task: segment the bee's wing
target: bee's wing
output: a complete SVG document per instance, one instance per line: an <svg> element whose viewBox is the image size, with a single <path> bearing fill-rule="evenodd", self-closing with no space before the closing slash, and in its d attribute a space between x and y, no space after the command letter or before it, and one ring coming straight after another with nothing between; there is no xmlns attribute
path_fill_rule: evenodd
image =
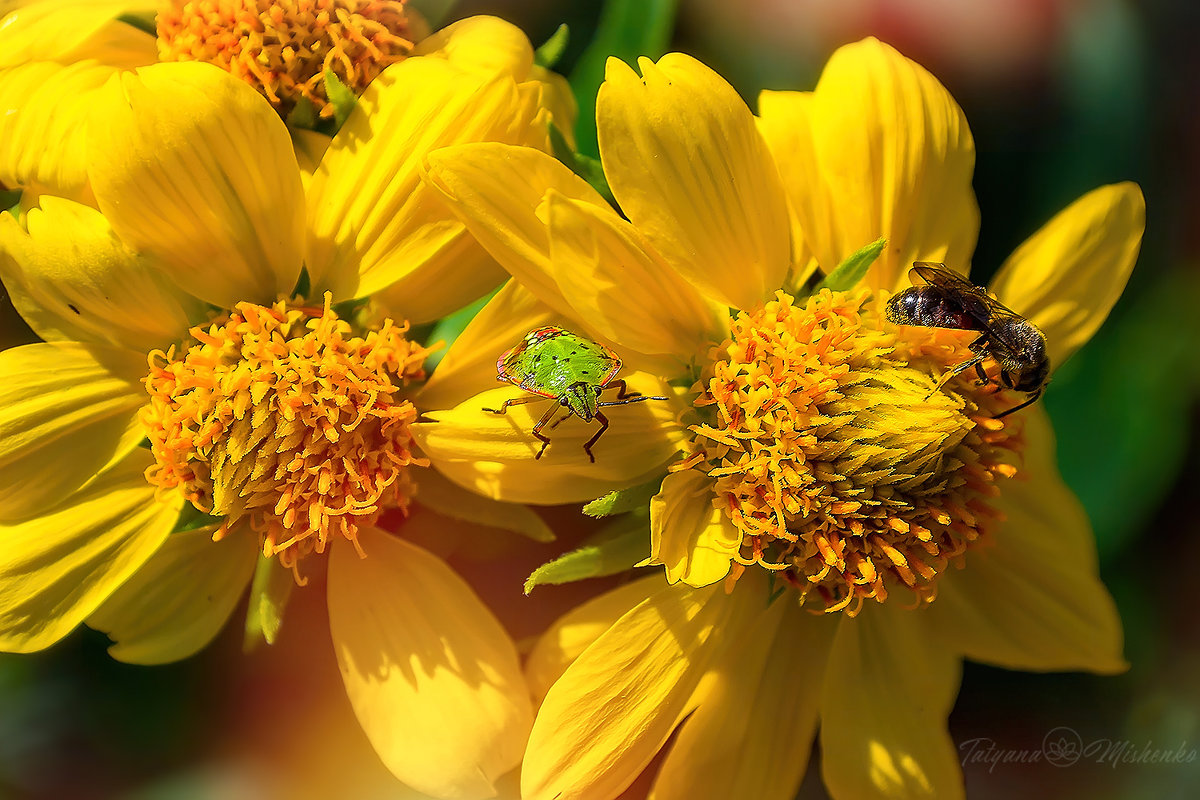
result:
<svg viewBox="0 0 1200 800"><path fill-rule="evenodd" d="M981 329L986 331L993 356L1014 355L1022 346L1021 342L1013 338L1007 326L994 325L997 320L1008 319L1028 323L1026 319L986 293L984 289L972 283L960 275L945 268L944 264L933 262L914 262L912 273L930 285L952 297L973 298L977 303L962 303L963 309L979 323Z"/></svg>

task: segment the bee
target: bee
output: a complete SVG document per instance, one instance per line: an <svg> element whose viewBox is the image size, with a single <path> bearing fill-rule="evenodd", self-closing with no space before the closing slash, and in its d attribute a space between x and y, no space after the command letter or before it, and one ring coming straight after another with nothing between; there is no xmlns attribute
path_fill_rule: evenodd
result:
<svg viewBox="0 0 1200 800"><path fill-rule="evenodd" d="M969 346L974 356L950 370L939 382L934 392L957 374L974 367L982 385L991 381L981 365L990 356L1000 367L999 383L1003 386L1029 395L1024 401L996 416L1003 417L1036 402L1048 382L1050 367L1044 334L1032 323L988 295L984 290L945 268L944 264L929 262L914 262L909 278L915 283L919 277L925 285L915 285L892 296L886 305L886 316L892 323L977 331L979 335Z"/></svg>

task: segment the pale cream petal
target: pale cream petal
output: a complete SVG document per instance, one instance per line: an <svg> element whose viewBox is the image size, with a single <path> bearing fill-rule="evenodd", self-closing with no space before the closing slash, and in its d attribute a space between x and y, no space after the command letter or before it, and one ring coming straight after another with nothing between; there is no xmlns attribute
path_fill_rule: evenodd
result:
<svg viewBox="0 0 1200 800"><path fill-rule="evenodd" d="M164 347L184 336L192 321L202 319L204 304L175 287L116 237L105 218L91 207L44 195L39 208L30 209L26 216L27 233L10 213L0 214L0 277L12 296L15 308L44 341L102 342L143 352Z"/></svg>
<svg viewBox="0 0 1200 800"><path fill-rule="evenodd" d="M870 602L858 617L841 619L825 672L821 713L822 776L833 800L855 800L868 797L891 798L963 798L963 777L955 746L948 733L946 720L958 691L961 671L961 659L929 632L921 611L907 610L892 602L881 606Z"/></svg>
<svg viewBox="0 0 1200 800"><path fill-rule="evenodd" d="M471 321L459 336L434 371L432 377L418 391L415 402L423 410L452 408L467 398L496 387L497 378L496 363L500 356L531 331L544 326L570 327L571 321L540 301L516 279L510 279Z"/></svg>
<svg viewBox="0 0 1200 800"><path fill-rule="evenodd" d="M505 74L517 81L526 80L533 65L534 52L529 40L519 28L495 16L477 15L453 23L437 31L420 42L413 51L413 55L445 59L460 68L485 75Z"/></svg>
<svg viewBox="0 0 1200 800"><path fill-rule="evenodd" d="M438 192L420 180L421 163L433 149L472 142L537 143L545 139L544 113L539 107L536 87L519 88L508 75L477 74L438 58L410 58L387 69L372 82L329 147L309 186L307 264L315 293L329 288L338 300L369 295L416 272L429 271L416 284L425 287L439 280L458 290L459 300L449 308L463 306L500 282L503 273L496 267L480 272L478 261L456 265L455 258L465 233L464 226L445 205ZM430 320L438 315L421 307L423 296L413 295L403 315Z"/></svg>
<svg viewBox="0 0 1200 800"><path fill-rule="evenodd" d="M624 213L671 265L710 297L730 307L755 308L781 286L790 264L790 231L787 202L777 168L750 112L735 90L714 72L689 56L673 52L656 63L640 58L641 77L619 60L610 58L597 99L597 123L600 152L610 186Z"/></svg>
<svg viewBox="0 0 1200 800"><path fill-rule="evenodd" d="M263 97L243 82L211 64L196 62L161 63L118 76L95 95L103 114L96 114L89 128L89 173L99 207L119 237L131 248L155 260L184 290L219 307L230 307L240 301L270 303L293 289L299 276L303 238L303 188L294 150L285 125Z"/></svg>
<svg viewBox="0 0 1200 800"><path fill-rule="evenodd" d="M155 489L146 482L142 474L152 461L148 451L138 450L48 514L17 523L0 523L0 538L5 542L0 554L0 649L10 652L31 652L49 647L71 631L144 564L164 542L179 513L183 498L177 496L166 502L155 500Z"/></svg>
<svg viewBox="0 0 1200 800"><path fill-rule="evenodd" d="M108 464L130 452L145 435L135 415L147 399L140 382L147 369L144 354L97 344L35 343L0 352L0 458L0 520L16 520L51 508Z"/></svg>
<svg viewBox="0 0 1200 800"><path fill-rule="evenodd" d="M1025 242L1006 261L989 288L1005 304L1040 327L1047 338L1047 349L1052 367L1057 367L1092 337L1122 293L1138 255L1145 225L1145 200L1137 184L1127 182L1098 188L1076 200Z"/></svg>
<svg viewBox="0 0 1200 800"><path fill-rule="evenodd" d="M94 202L88 176L87 136L88 122L96 103L97 92L116 71L115 67L88 62L64 65L41 60L0 71L0 183L38 193L44 192L85 202Z"/></svg>
<svg viewBox="0 0 1200 800"><path fill-rule="evenodd" d="M392 772L408 786L439 797L492 797L496 779L519 764L532 714L513 643L487 607L445 563L420 548L378 530L364 530L359 533L364 559L346 542L336 542L329 557L328 596L331 634L350 702L371 743Z"/></svg>
<svg viewBox="0 0 1200 800"><path fill-rule="evenodd" d="M545 219L537 214L547 192L552 189L567 197L607 209L607 204L593 188L553 157L534 149L495 144L477 144L446 149L430 154L426 161L426 180L447 198L452 209L464 222L470 232L504 268L528 288L535 297L558 313L568 317L574 314L559 288L550 266L550 241Z"/></svg>
<svg viewBox="0 0 1200 800"><path fill-rule="evenodd" d="M800 609L792 592L785 592L767 606L766 592L759 590L759 602L747 608L744 621L731 619L723 636L732 640L704 680L706 691L696 710L683 723L658 773L649 796L651 800L690 800L701 797L724 798L744 797L759 800L791 800L806 770L818 721L823 673L836 625L836 618L813 616ZM757 589L744 577L734 590L738 592Z"/></svg>
<svg viewBox="0 0 1200 800"><path fill-rule="evenodd" d="M865 279L872 290L906 287L908 270L914 260L937 260L965 274L975 246L979 223L978 208L971 185L975 157L974 144L963 112L943 86L929 72L879 41L870 38L838 49L828 62L811 99L766 95L760 99L760 114L770 130L793 129L791 142L777 141L775 150L782 172L790 182L804 178L803 187L794 187L790 196L802 229L805 243L826 273L852 253L882 236L889 244Z"/></svg>
<svg viewBox="0 0 1200 800"><path fill-rule="evenodd" d="M693 586L702 586L722 580L729 572L733 555L737 553L741 543L741 534L721 508L715 506L714 479L693 469L670 474L664 479L660 492L650 500L651 526L651 557L648 563L665 565L668 580L673 583L681 581Z"/></svg>
<svg viewBox="0 0 1200 800"><path fill-rule="evenodd" d="M728 596L718 587L699 589L668 587L640 603L591 644L550 689L535 720L522 769L522 797L526 800L588 800L615 797L632 782L667 740L692 697L739 598Z"/></svg>
<svg viewBox="0 0 1200 800"><path fill-rule="evenodd" d="M207 645L223 627L246 592L254 570L259 549L257 535L245 528L235 530L218 542L211 541L214 527L172 533L155 554L87 619L88 626L107 634L114 642L108 653L118 661L137 664L163 664L189 657Z"/></svg>
<svg viewBox="0 0 1200 800"><path fill-rule="evenodd" d="M122 15L150 4L116 0L44 0L24 4L10 11L0 6L4 18L0 26L0 69L34 61L53 61L64 65L85 60L91 60L110 67L129 69L157 62L157 48L154 36L117 19Z"/></svg>
<svg viewBox="0 0 1200 800"><path fill-rule="evenodd" d="M540 701L574 660L621 617L664 587L663 575L656 570L653 575L630 582L596 597L576 607L561 617L538 639L526 662L526 677L535 700Z"/></svg>
<svg viewBox="0 0 1200 800"><path fill-rule="evenodd" d="M499 409L505 400L528 396L517 387L509 386L474 395L451 410L428 412L428 420L411 427L417 442L443 475L467 488L494 499L531 504L553 504L591 500L610 491L644 482L662 471L676 456L684 434L676 421L678 401L648 400L605 410L611 426L593 447L594 464L582 447L601 427L595 419L588 423L576 417L545 433L552 441L540 458L536 458L542 444L531 432L540 415L558 407L552 399L509 407L503 415L484 410ZM626 377L630 389L645 394L672 397L672 387L644 373L630 373Z"/></svg>
<svg viewBox="0 0 1200 800"><path fill-rule="evenodd" d="M1055 462L1053 433L1044 410L1038 405L1024 411L1026 427L1026 468L1021 477L1003 483L996 505L1008 518L997 527L991 544L968 554L964 569L944 576L930 614L947 646L972 659L1012 669L1033 670L1085 670L1104 673L1123 672L1128 666L1122 657L1122 629L1115 603L1099 578L1097 556L1091 526L1080 503L1062 481Z"/></svg>
<svg viewBox="0 0 1200 800"><path fill-rule="evenodd" d="M544 201L544 212L550 231L550 266L557 285L575 311L575 315L604 338L641 354L670 356L677 362L676 375L680 375L705 355L709 346L726 338L728 326L728 310L704 297L656 254L644 234L612 212L583 201L571 199L551 190Z"/></svg>

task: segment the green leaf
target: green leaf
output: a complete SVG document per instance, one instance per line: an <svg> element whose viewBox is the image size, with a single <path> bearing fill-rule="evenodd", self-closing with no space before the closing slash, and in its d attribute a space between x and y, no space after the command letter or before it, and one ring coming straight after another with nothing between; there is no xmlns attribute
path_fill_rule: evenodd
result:
<svg viewBox="0 0 1200 800"><path fill-rule="evenodd" d="M128 11L117 16L117 21L131 26L143 32L151 35L157 37L157 26L154 12L152 11Z"/></svg>
<svg viewBox="0 0 1200 800"><path fill-rule="evenodd" d="M839 266L825 277L817 286L814 293L824 289L829 289L833 291L847 291L857 285L866 274L869 268L879 256L887 244L887 240L882 237L863 247L845 259Z"/></svg>
<svg viewBox="0 0 1200 800"><path fill-rule="evenodd" d="M0 189L0 210L8 210L15 216L19 215L18 205L21 197L21 189Z"/></svg>
<svg viewBox="0 0 1200 800"><path fill-rule="evenodd" d="M657 479L641 485L611 492L586 504L582 509L584 514L594 517L603 517L627 512L647 507L650 499L658 492L661 484L661 479Z"/></svg>
<svg viewBox="0 0 1200 800"><path fill-rule="evenodd" d="M554 124L550 122L549 131L554 156L600 193L610 205L616 207L616 203L599 160L572 150L562 133Z"/></svg>
<svg viewBox="0 0 1200 800"><path fill-rule="evenodd" d="M289 128L298 129L315 130L318 125L318 119L314 105L309 98L301 96L286 118L286 123Z"/></svg>
<svg viewBox="0 0 1200 800"><path fill-rule="evenodd" d="M593 156L598 155L595 121L595 100L598 88L603 81L606 61L612 55L633 65L639 55L658 59L666 50L673 34L677 0L608 0L601 13L595 35L582 54L569 78L575 96L579 104L579 114L576 126L576 138L581 152Z"/></svg>
<svg viewBox="0 0 1200 800"><path fill-rule="evenodd" d="M291 293L291 297L298 297L307 299L311 289L311 279L306 267L302 267L297 279L297 282Z"/></svg>
<svg viewBox="0 0 1200 800"><path fill-rule="evenodd" d="M431 328L424 340L428 348L439 342L444 344L432 352L426 361L426 370L431 371L435 368L455 341L484 306L495 296L501 287L497 287L486 295L441 319Z"/></svg>
<svg viewBox="0 0 1200 800"><path fill-rule="evenodd" d="M587 541L583 546L537 568L524 583L524 591L527 596L538 585L555 585L614 574L633 568L635 564L646 559L649 549L649 515L630 514L607 525Z"/></svg>
<svg viewBox="0 0 1200 800"><path fill-rule="evenodd" d="M538 65L551 70L560 60L569 42L569 29L567 24L563 23L556 30L543 44L536 49L534 61Z"/></svg>
<svg viewBox="0 0 1200 800"><path fill-rule="evenodd" d="M175 533L198 529L206 526L219 524L224 520L224 516L214 516L201 511L189 502L185 502L171 532Z"/></svg>
<svg viewBox="0 0 1200 800"><path fill-rule="evenodd" d="M274 644L281 627L286 606L295 583L292 573L282 566L277 558L260 555L252 582L243 643L244 651L249 652L264 641L268 644Z"/></svg>
<svg viewBox="0 0 1200 800"><path fill-rule="evenodd" d="M324 83L327 95L334 109L334 119L336 128L340 129L357 103L357 98L353 91L343 83L333 71L327 69L324 73Z"/></svg>

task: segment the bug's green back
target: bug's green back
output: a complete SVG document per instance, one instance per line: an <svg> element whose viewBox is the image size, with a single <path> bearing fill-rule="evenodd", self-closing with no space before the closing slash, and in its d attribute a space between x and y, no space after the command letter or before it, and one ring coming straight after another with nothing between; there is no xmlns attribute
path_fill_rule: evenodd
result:
<svg viewBox="0 0 1200 800"><path fill-rule="evenodd" d="M611 381L621 367L621 361L613 352L603 345L558 328L543 328L530 333L521 344L506 353L497 365L500 377L536 394L558 398L576 384L583 383L598 390Z"/></svg>

